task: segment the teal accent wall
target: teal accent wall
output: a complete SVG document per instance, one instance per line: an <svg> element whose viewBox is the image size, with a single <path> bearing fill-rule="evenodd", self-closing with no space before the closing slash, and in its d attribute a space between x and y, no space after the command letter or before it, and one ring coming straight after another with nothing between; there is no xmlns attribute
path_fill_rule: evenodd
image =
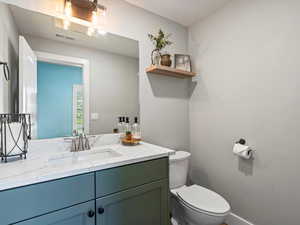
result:
<svg viewBox="0 0 300 225"><path fill-rule="evenodd" d="M72 135L73 119L73 85L83 83L82 72L82 68L73 66L62 65L54 64L38 61L37 66L37 113L38 137L39 139L46 138L52 138Z"/></svg>

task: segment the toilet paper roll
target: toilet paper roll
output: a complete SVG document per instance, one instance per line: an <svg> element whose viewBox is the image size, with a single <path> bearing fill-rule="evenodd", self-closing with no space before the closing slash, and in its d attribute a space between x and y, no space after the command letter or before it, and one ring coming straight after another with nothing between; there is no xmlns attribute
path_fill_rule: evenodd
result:
<svg viewBox="0 0 300 225"><path fill-rule="evenodd" d="M253 153L253 152L250 148L249 146L240 144L238 143L236 143L233 148L233 153L237 155L242 158L246 159L250 159L252 157Z"/></svg>
<svg viewBox="0 0 300 225"><path fill-rule="evenodd" d="M236 154L238 154L242 152L247 151L251 148L250 147L246 145L241 145L243 144L236 143L233 147L233 152Z"/></svg>
<svg viewBox="0 0 300 225"><path fill-rule="evenodd" d="M250 148L249 150L241 152L239 155L238 153L239 157L240 157L244 159L248 159L252 158L253 154L253 152Z"/></svg>

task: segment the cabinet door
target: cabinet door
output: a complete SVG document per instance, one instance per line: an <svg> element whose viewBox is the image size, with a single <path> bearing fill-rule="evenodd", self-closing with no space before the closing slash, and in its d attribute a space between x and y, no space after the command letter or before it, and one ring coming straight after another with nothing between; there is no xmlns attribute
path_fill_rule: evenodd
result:
<svg viewBox="0 0 300 225"><path fill-rule="evenodd" d="M95 201L92 201L84 203L75 206L64 209L51 213L31 219L21 222L15 224L17 225L95 225L95 213L94 209L95 205Z"/></svg>
<svg viewBox="0 0 300 225"><path fill-rule="evenodd" d="M97 225L169 225L168 208L168 180L166 179L161 181L151 183L134 188L101 198L96 200L97 221Z"/></svg>
<svg viewBox="0 0 300 225"><path fill-rule="evenodd" d="M12 224L43 215L78 204L90 201L95 199L95 193L94 172L86 174L70 177L55 180L27 186L0 192L0 225Z"/></svg>

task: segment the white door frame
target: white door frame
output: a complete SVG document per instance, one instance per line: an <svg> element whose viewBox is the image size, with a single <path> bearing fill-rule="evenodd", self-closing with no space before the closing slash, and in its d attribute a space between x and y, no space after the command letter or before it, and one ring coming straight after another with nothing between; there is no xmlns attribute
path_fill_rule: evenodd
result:
<svg viewBox="0 0 300 225"><path fill-rule="evenodd" d="M40 61L48 62L58 64L74 66L78 66L83 68L83 82L84 102L84 130L86 134L89 134L90 127L89 124L89 95L90 97L89 82L90 72L89 61L86 59L74 57L59 55L45 52L35 51L35 52L37 56L37 60Z"/></svg>
<svg viewBox="0 0 300 225"><path fill-rule="evenodd" d="M19 36L19 113L27 113L31 114L31 136L33 139L37 138L37 58L36 54L23 36Z"/></svg>

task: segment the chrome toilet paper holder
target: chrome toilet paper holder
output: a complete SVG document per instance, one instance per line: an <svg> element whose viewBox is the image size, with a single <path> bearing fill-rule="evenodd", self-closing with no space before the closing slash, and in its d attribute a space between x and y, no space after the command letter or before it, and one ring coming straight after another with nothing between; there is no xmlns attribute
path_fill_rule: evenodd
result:
<svg viewBox="0 0 300 225"><path fill-rule="evenodd" d="M244 145L246 144L246 140L242 138L240 140L235 143L239 144Z"/></svg>

